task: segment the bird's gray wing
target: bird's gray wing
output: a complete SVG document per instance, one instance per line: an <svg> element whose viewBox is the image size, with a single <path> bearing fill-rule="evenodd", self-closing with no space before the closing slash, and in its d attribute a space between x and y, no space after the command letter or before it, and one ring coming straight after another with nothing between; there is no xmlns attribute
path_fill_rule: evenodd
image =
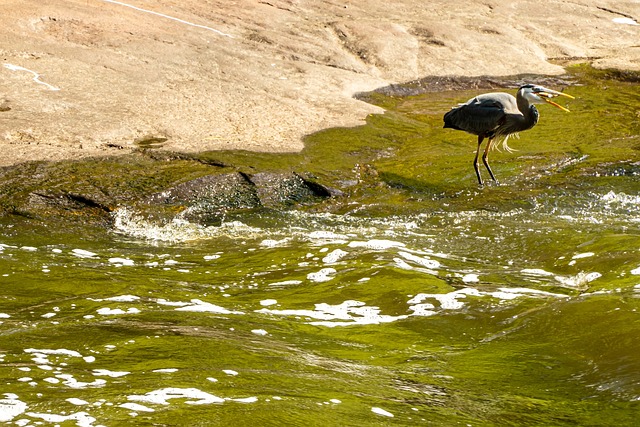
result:
<svg viewBox="0 0 640 427"><path fill-rule="evenodd" d="M459 126L464 130L476 134L488 133L494 130L503 123L506 116L503 104L499 100L483 97L475 97L467 103L460 106L460 112L458 116L460 121Z"/></svg>
<svg viewBox="0 0 640 427"><path fill-rule="evenodd" d="M477 96L464 103L454 108L444 116L445 127L461 130L477 135L491 136L492 132L497 128L504 123L508 111L515 103L515 98L508 94L504 93L490 93Z"/></svg>

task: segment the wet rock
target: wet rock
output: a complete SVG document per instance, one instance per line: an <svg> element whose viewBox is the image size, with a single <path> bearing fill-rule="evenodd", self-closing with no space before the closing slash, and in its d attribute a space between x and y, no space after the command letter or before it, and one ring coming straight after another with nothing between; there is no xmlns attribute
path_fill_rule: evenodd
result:
<svg viewBox="0 0 640 427"><path fill-rule="evenodd" d="M257 193L261 203L264 207L275 208L290 207L300 204L304 204L316 201L322 198L331 197L331 191L327 188L319 184L304 178L296 173L259 173L249 177L257 189Z"/></svg>
<svg viewBox="0 0 640 427"><path fill-rule="evenodd" d="M227 173L229 174L209 175L179 184L167 190L153 195L146 201L150 204L177 204L187 206L197 204L213 208L240 209L255 208L261 206L255 186L245 174L239 173Z"/></svg>
<svg viewBox="0 0 640 427"><path fill-rule="evenodd" d="M111 203L100 196L96 197L94 195L74 193L63 191L40 190L29 193L23 203L15 207L13 213L24 216L35 218L39 217L46 218L50 218L54 217L72 219L76 218L83 221L88 220L96 221L100 223L106 223L110 222L110 213L112 209Z"/></svg>
<svg viewBox="0 0 640 427"><path fill-rule="evenodd" d="M331 196L330 190L323 186L294 173L259 173L251 176L237 172L223 174L209 175L179 184L149 197L144 203L153 208L153 213L146 209L155 219L169 219L175 217L189 221L214 225L220 223L227 213L263 208L276 209L289 209L300 205L312 203Z"/></svg>
<svg viewBox="0 0 640 427"><path fill-rule="evenodd" d="M178 218L192 222L210 225L219 225L227 212L254 209L261 206L255 187L245 174L235 173L209 175L182 183L154 195L145 200L146 207L141 208L148 218L161 221L169 221L174 218Z"/></svg>

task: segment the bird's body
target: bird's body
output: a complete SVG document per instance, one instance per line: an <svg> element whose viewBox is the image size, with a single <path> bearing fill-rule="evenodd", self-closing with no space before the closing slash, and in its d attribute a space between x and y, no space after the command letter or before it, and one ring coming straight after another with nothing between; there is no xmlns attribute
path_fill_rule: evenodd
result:
<svg viewBox="0 0 640 427"><path fill-rule="evenodd" d="M478 95L465 103L453 108L444 115L444 128L450 128L478 135L478 145L474 162L474 167L480 185L483 185L478 164L478 159L481 146L484 139L489 138L482 159L492 179L496 181L495 177L488 163L488 153L492 146L495 139L501 140L506 150L511 151L507 145L508 137L522 131L530 129L538 123L539 113L533 104L547 102L568 112L567 109L551 101L550 98L561 95L573 98L569 95L542 87L528 84L520 87L515 97L507 93L500 92Z"/></svg>

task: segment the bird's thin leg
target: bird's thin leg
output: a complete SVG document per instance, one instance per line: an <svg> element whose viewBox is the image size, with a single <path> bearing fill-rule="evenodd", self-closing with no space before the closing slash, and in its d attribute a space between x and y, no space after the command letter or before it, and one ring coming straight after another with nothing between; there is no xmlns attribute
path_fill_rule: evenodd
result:
<svg viewBox="0 0 640 427"><path fill-rule="evenodd" d="M480 149L482 142L484 138L481 134L478 137L478 145L477 150L474 161L474 167L477 177L480 186L483 186L483 181L480 174L479 166L478 161Z"/></svg>
<svg viewBox="0 0 640 427"><path fill-rule="evenodd" d="M490 138L484 151L484 153L482 157L483 162L489 173L494 182L498 182L497 181L492 171L488 162L488 153L492 144L494 138Z"/></svg>

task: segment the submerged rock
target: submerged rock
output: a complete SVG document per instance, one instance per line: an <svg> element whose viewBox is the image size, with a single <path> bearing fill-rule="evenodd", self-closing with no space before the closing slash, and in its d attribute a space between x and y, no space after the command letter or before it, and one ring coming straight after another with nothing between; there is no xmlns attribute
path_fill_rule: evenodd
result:
<svg viewBox="0 0 640 427"><path fill-rule="evenodd" d="M304 178L296 173L261 173L250 175L238 172L209 175L182 183L161 192L154 194L145 200L143 204L166 210L164 215L158 211L153 211L153 216L168 219L175 216L193 222L204 223L209 225L220 223L227 213L263 208L274 209L288 209L304 204L312 203L331 196L331 191L326 187Z"/></svg>
<svg viewBox="0 0 640 427"><path fill-rule="evenodd" d="M185 205L202 204L217 208L238 209L243 209L259 207L260 203L255 186L245 174L236 172L224 174L209 175L182 183L161 192L154 194L147 199L148 204L174 204Z"/></svg>
<svg viewBox="0 0 640 427"><path fill-rule="evenodd" d="M162 220L171 220L176 217L192 222L216 225L220 223L227 212L232 211L254 209L261 206L255 186L245 174L236 172L223 174L209 175L185 182L158 193L154 194L144 201L144 204L154 207L144 209L146 216Z"/></svg>

